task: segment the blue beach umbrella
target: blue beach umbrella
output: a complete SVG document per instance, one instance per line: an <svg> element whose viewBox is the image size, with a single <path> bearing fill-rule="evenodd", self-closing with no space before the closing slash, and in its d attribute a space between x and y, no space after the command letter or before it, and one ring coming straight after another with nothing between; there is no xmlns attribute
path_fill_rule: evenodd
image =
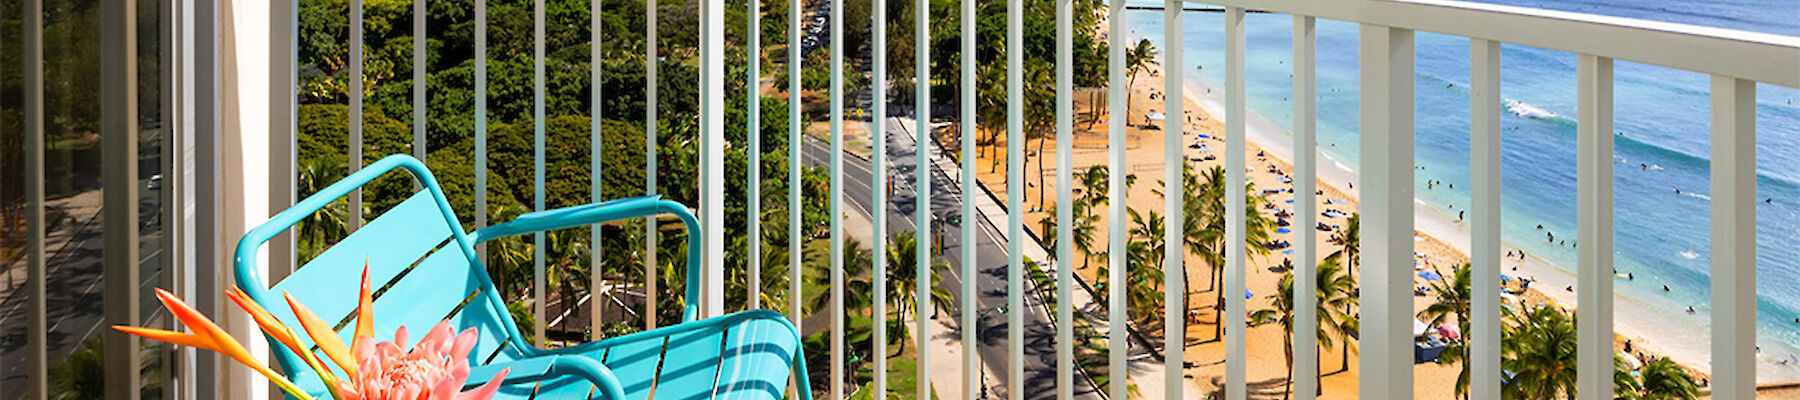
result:
<svg viewBox="0 0 1800 400"><path fill-rule="evenodd" d="M1500 276L1503 281L1507 281L1508 282L1513 281L1512 277L1508 275L1502 274Z"/></svg>
<svg viewBox="0 0 1800 400"><path fill-rule="evenodd" d="M1291 255L1293 254L1293 250L1291 249L1286 249L1288 250L1283 250L1282 253L1285 254Z"/></svg>
<svg viewBox="0 0 1800 400"><path fill-rule="evenodd" d="M1245 289L1245 295L1246 299L1250 299L1253 297L1253 293L1249 289Z"/></svg>
<svg viewBox="0 0 1800 400"><path fill-rule="evenodd" d="M1287 234L1292 232L1293 231L1289 228L1285 227L1281 227L1276 230L1277 233L1282 234Z"/></svg>
<svg viewBox="0 0 1800 400"><path fill-rule="evenodd" d="M1442 279L1441 275L1434 271L1421 271L1417 275L1428 281L1437 281Z"/></svg>

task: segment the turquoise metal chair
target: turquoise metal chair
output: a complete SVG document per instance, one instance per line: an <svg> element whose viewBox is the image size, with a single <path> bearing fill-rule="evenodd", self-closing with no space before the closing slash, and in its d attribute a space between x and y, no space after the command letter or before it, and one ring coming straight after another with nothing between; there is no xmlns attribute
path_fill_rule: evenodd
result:
<svg viewBox="0 0 1800 400"><path fill-rule="evenodd" d="M533 213L471 233L464 233L437 182L421 162L408 156L396 155L384 158L307 198L246 234L238 244L234 262L236 283L254 300L290 326L300 326L279 293L288 292L336 328L347 344L353 328L349 317L354 313L358 278L367 261L374 298L375 334L379 340L391 340L397 327L407 327L414 342L438 322L449 320L456 330L476 328L481 338L469 358L475 365L469 386L481 385L501 368L511 368L497 399L641 399L678 400L714 398L745 399L781 399L791 372L799 388L809 388L798 332L786 318L770 310L753 310L697 321L698 273L688 273L682 322L674 326L564 348L540 349L525 342L474 249L476 243L502 237L663 214L677 214L689 229L688 266L700 265L699 224L684 205L655 197L639 197ZM354 232L272 287L255 271L258 249L269 239L360 186L393 169L405 169L423 186L422 190ZM326 387L294 354L270 340L279 368L307 392L324 395ZM810 400L810 390L798 390L801 400ZM305 346L316 346L302 337Z"/></svg>

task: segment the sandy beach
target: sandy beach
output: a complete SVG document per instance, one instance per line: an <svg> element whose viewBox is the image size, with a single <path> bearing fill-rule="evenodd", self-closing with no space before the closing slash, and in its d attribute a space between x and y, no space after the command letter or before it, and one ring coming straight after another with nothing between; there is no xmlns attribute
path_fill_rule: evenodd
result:
<svg viewBox="0 0 1800 400"><path fill-rule="evenodd" d="M1183 116L1169 116L1167 121L1148 121L1146 115L1164 110L1161 68L1151 68L1136 77L1129 112L1127 172L1138 175L1138 180L1128 193L1126 205L1141 212L1163 212L1163 199L1155 194L1164 175L1164 131L1147 125L1185 123L1183 144L1199 144L1183 150L1190 169L1197 172L1223 165L1224 121L1214 117L1223 107L1223 98L1190 75ZM1193 285L1189 294L1191 308L1203 324L1190 324L1187 331L1190 384L1201 393L1220 393L1224 372L1224 343L1214 335L1216 316L1213 306L1217 293L1207 289L1214 278L1211 267L1197 255L1189 254L1184 265ZM1450 266L1467 263L1467 224L1424 206L1417 216L1415 252L1424 268L1450 273ZM1292 140L1266 120L1252 116L1247 132L1248 176L1257 190L1291 187L1281 180L1292 175ZM1280 397L1288 374L1281 326L1265 325L1248 328L1248 379L1253 397ZM1055 202L1055 137L1026 142L1025 199L1027 228L1042 236L1038 221L1050 215L1045 202ZM1097 106L1104 111L1104 92L1092 97L1084 93L1075 96L1076 117L1071 170L1076 171L1107 163L1107 124L1115 120L1103 117L1090 124L1086 115ZM1322 154L1319 158L1317 211L1332 210L1355 213L1359 196L1354 189L1355 172L1344 163ZM1535 277L1539 280L1519 297L1527 304L1573 304L1573 293L1538 288L1563 288L1562 274L1540 260L1529 258L1503 260L1503 271L1513 276ZM1356 398L1357 385L1357 354L1335 347L1320 350L1323 398ZM1274 251L1250 257L1246 285L1256 295L1247 301L1248 310L1268 309L1281 274L1276 267L1293 257ZM1415 395L1420 398L1453 398L1458 365L1419 364L1415 368ZM1001 133L975 162L979 179L1004 200L1007 183L1004 170L1006 138ZM1329 240L1348 218L1319 216L1316 220L1332 227L1332 232L1294 226L1295 232L1311 232L1321 258L1341 248ZM1621 324L1619 345L1631 339L1634 353L1646 356L1665 354L1660 346ZM1272 221L1280 208L1291 209L1292 192L1265 195L1266 202L1277 207L1259 210ZM1108 260L1096 256L1075 272L1090 283L1099 281L1098 266ZM1103 248L1110 222L1102 209L1097 214L1096 248ZM1436 297L1416 295L1414 310L1424 310ZM1292 241L1294 234L1274 234L1273 239ZM1700 376L1706 376L1688 360L1682 361ZM1424 279L1415 279L1415 286L1426 286ZM1159 334L1161 328L1139 327Z"/></svg>

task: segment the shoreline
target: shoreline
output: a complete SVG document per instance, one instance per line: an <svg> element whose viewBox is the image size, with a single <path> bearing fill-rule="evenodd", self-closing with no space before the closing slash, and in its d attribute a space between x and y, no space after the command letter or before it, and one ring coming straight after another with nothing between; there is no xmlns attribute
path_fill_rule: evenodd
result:
<svg viewBox="0 0 1800 400"><path fill-rule="evenodd" d="M1653 323L1674 314L1653 309L1632 298L1615 295L1614 312L1616 342L1632 341L1637 353L1656 354L1673 358L1700 377L1710 377L1710 343L1686 348L1668 345L1708 334L1687 329L1672 331L1666 326ZM1437 207L1415 196L1415 240L1415 253L1425 253L1425 247L1440 246L1458 263L1466 263L1472 241L1468 223L1457 221ZM1536 288L1529 289L1520 297L1529 301L1554 303L1575 311L1576 293L1542 289L1576 285L1576 277L1535 254L1527 254L1526 260L1502 259L1502 274L1517 277L1531 277ZM1294 152L1292 135L1246 106L1247 124L1244 131L1249 144L1269 152L1269 158L1291 169ZM1354 204L1360 205L1360 190L1331 182L1354 182L1361 176L1351 165L1320 149L1316 156L1318 189L1342 193ZM1225 99L1217 84L1197 74L1188 74L1184 79L1184 95L1197 100L1207 115L1223 115ZM1502 252L1519 251L1510 241L1502 241ZM1127 33L1133 41L1143 36L1134 30ZM1775 367L1774 363L1758 360L1759 367ZM1795 379L1799 377L1780 375L1775 380ZM1151 67L1160 72L1163 66Z"/></svg>

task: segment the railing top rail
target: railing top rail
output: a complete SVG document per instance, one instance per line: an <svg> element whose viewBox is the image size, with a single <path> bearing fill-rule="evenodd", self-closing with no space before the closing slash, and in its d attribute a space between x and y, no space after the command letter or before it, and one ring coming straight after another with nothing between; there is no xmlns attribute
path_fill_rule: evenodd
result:
<svg viewBox="0 0 1800 400"><path fill-rule="evenodd" d="M1599 56L1696 72L1722 75L1800 89L1800 37L1561 11L1445 0L1215 0L1193 1L1188 2L1220 5L1409 29Z"/></svg>

